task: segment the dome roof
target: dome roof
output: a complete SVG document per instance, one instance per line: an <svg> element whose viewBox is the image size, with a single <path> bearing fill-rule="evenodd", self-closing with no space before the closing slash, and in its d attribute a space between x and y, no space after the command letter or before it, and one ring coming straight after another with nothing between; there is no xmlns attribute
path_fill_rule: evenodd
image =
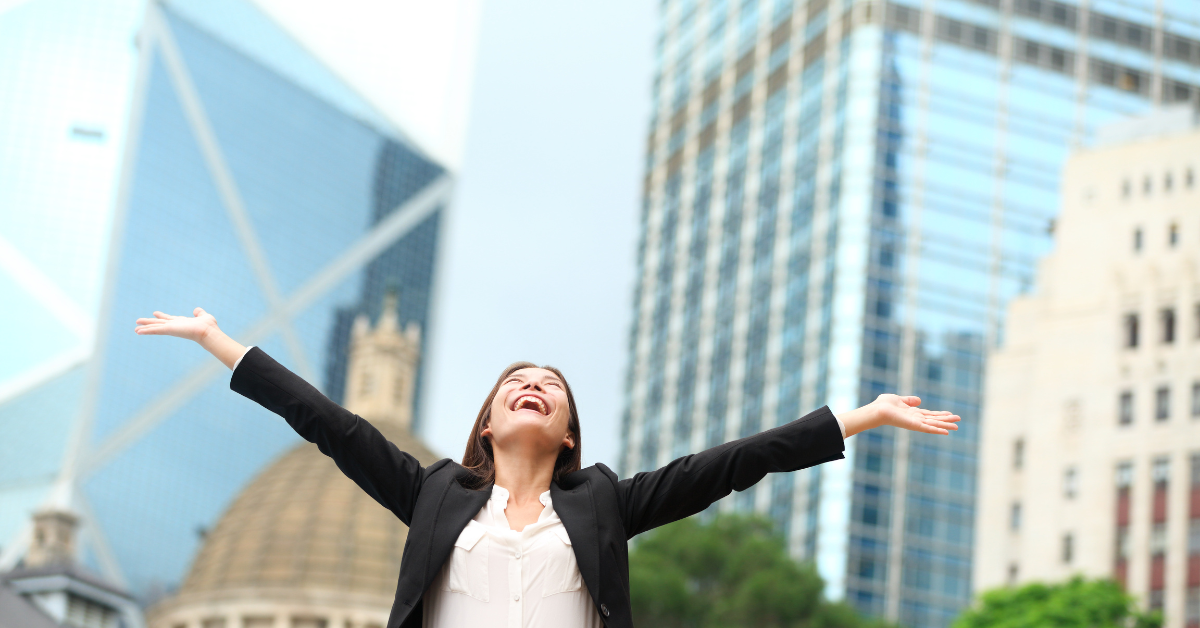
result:
<svg viewBox="0 0 1200 628"><path fill-rule="evenodd" d="M408 529L397 518L341 473L340 469L313 444L305 442L280 457L246 487L208 535L178 593L182 596L251 587L379 595L387 599L393 597ZM394 445L416 457L424 467L441 458L432 453L404 427L388 420L373 423Z"/></svg>

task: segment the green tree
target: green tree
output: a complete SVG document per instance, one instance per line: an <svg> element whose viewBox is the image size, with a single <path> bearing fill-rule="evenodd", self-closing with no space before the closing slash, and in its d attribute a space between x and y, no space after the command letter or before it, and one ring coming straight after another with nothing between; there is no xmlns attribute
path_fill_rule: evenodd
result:
<svg viewBox="0 0 1200 628"><path fill-rule="evenodd" d="M1088 580L1078 576L1066 582L1057 584L1032 583L1018 588L996 588L982 594L978 605L964 612L955 623L954 628L1162 628L1162 619L1159 613L1142 613L1137 609L1133 597L1125 593L1115 581L1107 579Z"/></svg>
<svg viewBox="0 0 1200 628"><path fill-rule="evenodd" d="M641 538L630 555L631 594L635 625L671 628L745 627L764 628L852 628L886 626L879 622L862 619L850 606L822 599L823 581L810 564L797 563L788 556L784 543L768 519L736 516L718 516L708 524L691 517L661 528Z"/></svg>

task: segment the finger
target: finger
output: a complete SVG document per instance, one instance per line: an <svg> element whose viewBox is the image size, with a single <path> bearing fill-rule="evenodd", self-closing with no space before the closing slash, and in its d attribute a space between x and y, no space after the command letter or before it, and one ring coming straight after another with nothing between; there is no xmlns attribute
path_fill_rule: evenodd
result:
<svg viewBox="0 0 1200 628"><path fill-rule="evenodd" d="M169 320L175 318L174 316L170 315L164 313L159 311L156 311L152 314L157 318L165 320Z"/></svg>
<svg viewBox="0 0 1200 628"><path fill-rule="evenodd" d="M163 324L167 322L167 321L161 319L153 318L136 318L136 323L143 325L159 324Z"/></svg>
<svg viewBox="0 0 1200 628"><path fill-rule="evenodd" d="M142 335L158 335L162 334L162 326L141 326L139 327L135 327L135 333Z"/></svg>
<svg viewBox="0 0 1200 628"><path fill-rule="evenodd" d="M924 422L918 422L916 431L935 434L948 435L949 433L949 429L957 429L957 426L952 426L948 429L940 426Z"/></svg>
<svg viewBox="0 0 1200 628"><path fill-rule="evenodd" d="M958 431L958 426L954 423L935 420L930 419L930 420L923 421L925 425L930 425L941 428L947 430Z"/></svg>
<svg viewBox="0 0 1200 628"><path fill-rule="evenodd" d="M915 396L901 396L901 398L908 406L915 407L919 406L921 401L919 397Z"/></svg>
<svg viewBox="0 0 1200 628"><path fill-rule="evenodd" d="M922 409L921 412L924 417L935 417L941 420L959 420L960 417L947 411L928 411Z"/></svg>
<svg viewBox="0 0 1200 628"><path fill-rule="evenodd" d="M202 308L198 307L196 307L193 312L193 316L198 317L204 314L205 314L205 312Z"/></svg>
<svg viewBox="0 0 1200 628"><path fill-rule="evenodd" d="M937 411L921 408L916 408L921 412L926 415L937 416L951 415L953 413L949 411Z"/></svg>

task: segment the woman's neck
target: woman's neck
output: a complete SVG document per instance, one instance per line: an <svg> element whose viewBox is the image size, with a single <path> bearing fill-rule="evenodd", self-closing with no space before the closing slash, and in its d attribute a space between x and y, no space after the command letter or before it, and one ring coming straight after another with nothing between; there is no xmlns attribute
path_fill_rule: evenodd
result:
<svg viewBox="0 0 1200 628"><path fill-rule="evenodd" d="M542 459L541 457L513 456L499 450L494 452L495 476L495 483L508 491L510 503L519 505L539 502L540 495L548 490L552 481L555 458Z"/></svg>

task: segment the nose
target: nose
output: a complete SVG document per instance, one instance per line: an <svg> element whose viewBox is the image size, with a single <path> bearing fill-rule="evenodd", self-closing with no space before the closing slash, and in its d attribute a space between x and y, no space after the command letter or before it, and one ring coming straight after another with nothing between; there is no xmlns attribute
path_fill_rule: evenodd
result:
<svg viewBox="0 0 1200 628"><path fill-rule="evenodd" d="M526 383L522 388L522 390L533 390L539 392L544 392L543 388L535 382L531 381Z"/></svg>

